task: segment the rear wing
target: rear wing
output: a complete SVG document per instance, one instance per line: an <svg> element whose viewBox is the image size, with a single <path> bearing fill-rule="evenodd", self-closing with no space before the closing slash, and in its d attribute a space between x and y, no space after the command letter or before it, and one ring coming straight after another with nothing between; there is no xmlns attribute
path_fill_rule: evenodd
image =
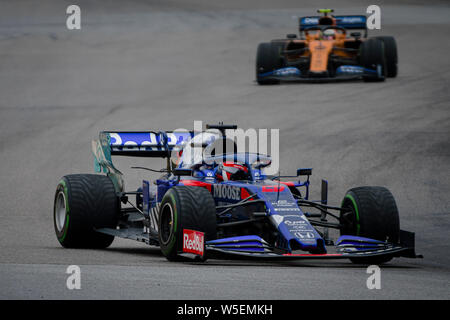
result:
<svg viewBox="0 0 450 320"><path fill-rule="evenodd" d="M148 157L167 158L167 171L172 171L171 159L172 151L182 150L185 144L198 134L205 131L189 131L180 129L175 131L102 131L99 135L99 140L92 140L92 150L94 157L94 168L96 172L103 172L107 174L113 182L117 192L123 192L124 188L123 174L116 168L112 162L112 156ZM214 130L224 133L226 129L236 129L236 125L226 125L220 123L217 125L206 125L207 131Z"/></svg>
<svg viewBox="0 0 450 320"><path fill-rule="evenodd" d="M138 157L160 157L164 158L170 156L170 154L177 146L181 146L192 138L194 135L194 131L184 132L174 132L170 131L156 132L151 131L143 132L123 132L118 131L114 132L100 132L100 141L104 140L105 144L110 147L111 155L131 156Z"/></svg>
<svg viewBox="0 0 450 320"><path fill-rule="evenodd" d="M332 16L336 21L336 26L341 27L347 29L362 29L367 30L367 26L366 24L367 20L366 16L362 15L347 15L345 16ZM299 18L299 26L300 32L304 31L305 29L319 25L319 20L320 16L308 16Z"/></svg>

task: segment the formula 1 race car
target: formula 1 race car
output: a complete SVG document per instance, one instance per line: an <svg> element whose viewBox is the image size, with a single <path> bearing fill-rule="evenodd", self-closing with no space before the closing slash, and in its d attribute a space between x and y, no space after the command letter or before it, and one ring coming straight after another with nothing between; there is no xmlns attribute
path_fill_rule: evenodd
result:
<svg viewBox="0 0 450 320"><path fill-rule="evenodd" d="M317 11L324 16L316 16L300 17L299 22L300 39L296 34L288 34L286 39L280 39L258 45L256 63L256 79L258 84L277 84L281 81L316 82L363 79L365 81L384 81L386 77L396 77L398 60L396 42L392 36L382 36L369 38L366 23L366 17L361 15L351 16L332 16L332 9L321 9ZM363 35L359 31L348 34L351 29L357 29L365 31Z"/></svg>
<svg viewBox="0 0 450 320"><path fill-rule="evenodd" d="M268 175L267 170L272 161L271 156L249 152L237 152L235 141L230 138L228 130L236 130L236 125L207 125L206 131L165 132L101 132L98 140L92 142L96 171L107 174L76 174L63 176L57 187L54 200L54 225L57 238L61 245L68 248L107 248L116 236L135 240L160 247L163 254L169 261L192 258L203 261L207 258L282 259L335 259L346 258L356 263L384 263L395 257L415 258L414 233L400 230L398 210L394 198L388 189L381 187L360 187L351 189L346 193L340 206L331 206L327 204L328 183L322 179L322 197L316 201L309 199L311 168L298 169L295 177L303 177L301 181L284 181L288 176ZM139 166L134 168L163 173L162 177L152 183L144 179L141 187L134 191L125 191L122 173L113 165L111 156L165 157L168 166L160 171ZM341 235L335 243L329 236L329 228L339 229Z"/></svg>

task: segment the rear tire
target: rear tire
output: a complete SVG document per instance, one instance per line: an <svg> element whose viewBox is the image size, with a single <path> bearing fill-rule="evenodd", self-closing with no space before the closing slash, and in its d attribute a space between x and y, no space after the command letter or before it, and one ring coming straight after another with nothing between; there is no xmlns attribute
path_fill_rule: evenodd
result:
<svg viewBox="0 0 450 320"><path fill-rule="evenodd" d="M378 37L375 37L380 40L384 43L385 58L387 71L386 69L387 78L388 77L396 77L398 72L398 60L397 47L396 42L394 37L390 36L382 36Z"/></svg>
<svg viewBox="0 0 450 320"><path fill-rule="evenodd" d="M56 235L58 240L63 247L70 248L107 248L113 241L115 237L97 232L93 228L116 228L120 210L120 203L115 191L114 185L109 177L101 175L89 174L75 174L64 176L60 181L57 187L54 200L54 226Z"/></svg>
<svg viewBox="0 0 450 320"><path fill-rule="evenodd" d="M159 240L162 253L169 261L178 261L178 252L182 252L183 244L183 229L188 229L198 231L205 233L205 241L213 240L217 238L217 232L216 209L214 200L209 191L202 187L182 186L176 186L167 191L162 200L159 213ZM206 251L202 260L206 261Z"/></svg>
<svg viewBox="0 0 450 320"><path fill-rule="evenodd" d="M341 229L341 235L354 235L394 243L398 243L400 230L398 211L394 197L388 189L383 187L359 187L348 190L342 202L342 207L349 209L342 211L345 215L340 218L343 225ZM368 257L366 258L352 258L351 261L355 263L372 264L379 264L387 262L393 258L389 257Z"/></svg>
<svg viewBox="0 0 450 320"><path fill-rule="evenodd" d="M256 64L256 79L258 84L262 85L275 84L279 84L281 81L274 79L265 79L259 75L279 69L283 67L284 61L281 52L284 48L285 44L283 43L270 42L268 43L263 43L259 44L257 51Z"/></svg>
<svg viewBox="0 0 450 320"><path fill-rule="evenodd" d="M361 44L360 49L360 65L366 69L377 70L381 67L380 74L374 75L369 75L365 74L363 77L364 81L368 82L381 81L385 81L386 71L386 61L385 56L384 45L383 41L375 38L371 38Z"/></svg>

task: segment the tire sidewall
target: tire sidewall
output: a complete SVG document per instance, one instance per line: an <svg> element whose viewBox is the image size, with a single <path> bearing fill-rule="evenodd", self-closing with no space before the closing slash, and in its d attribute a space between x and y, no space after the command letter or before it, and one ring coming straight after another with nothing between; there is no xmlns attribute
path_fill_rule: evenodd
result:
<svg viewBox="0 0 450 320"><path fill-rule="evenodd" d="M399 229L399 221L398 210L394 198L388 189L381 187L362 187L352 189L347 192L342 203L342 207L348 206L350 205L354 213L354 220L353 235L376 239L381 241L385 241L384 236L389 237L389 242L394 242L398 241ZM378 197L378 201L372 202L363 201L364 205L359 198L358 193L363 192L370 192L374 197L381 193L383 197L382 205L381 205ZM363 190L356 190L358 189L365 189Z"/></svg>
<svg viewBox="0 0 450 320"><path fill-rule="evenodd" d="M159 214L159 231L158 233L161 250L169 261L179 261L178 253L183 252L183 233L184 229L189 229L204 232L204 241L215 240L217 236L216 231L216 209L214 200L209 191L201 187L187 186L175 186L166 192L161 202ZM162 237L163 211L168 204L171 208L173 216L173 228L167 243L163 244ZM202 261L206 260L206 252L203 253Z"/></svg>
<svg viewBox="0 0 450 320"><path fill-rule="evenodd" d="M256 61L256 79L259 84L278 84L280 80L270 79L265 79L260 77L259 74L268 72L273 71L282 67L283 65L279 56L279 52L284 45L284 44L269 42L261 43L258 45Z"/></svg>
<svg viewBox="0 0 450 320"><path fill-rule="evenodd" d="M362 43L360 50L360 64L365 68L372 69L381 65L382 71L382 76L378 75L377 77L369 76L365 76L364 79L366 81L384 81L387 76L387 71L386 56L385 52L384 43L382 40L375 38L371 38L366 41Z"/></svg>
<svg viewBox="0 0 450 320"><path fill-rule="evenodd" d="M64 176L60 181L57 186L54 199L53 218L53 222L56 236L58 241L63 247L70 248L106 248L112 243L114 236L96 232L94 228L115 228L118 222L120 207L119 200L115 193L113 184L110 178L106 176L89 174L76 174ZM57 224L57 214L56 210L58 195L62 192L65 199L65 216L63 229L59 230ZM85 197L87 193L92 196L90 201ZM104 202L100 203L96 203L97 199ZM81 193L79 188L83 188Z"/></svg>
<svg viewBox="0 0 450 320"><path fill-rule="evenodd" d="M394 37L390 36L381 36L376 38L380 41L382 41L384 45L385 61L387 69L386 72L386 76L391 77L396 77L398 72L398 55L396 42Z"/></svg>
<svg viewBox="0 0 450 320"><path fill-rule="evenodd" d="M350 206L355 216L355 218L353 221L354 224L352 230L350 233L345 235L354 235L359 236L360 234L361 224L359 214L359 205L357 201L357 197L355 195L352 191L348 191L344 197L343 201L342 202L341 207L348 207ZM340 235L343 235L342 231Z"/></svg>
<svg viewBox="0 0 450 320"><path fill-rule="evenodd" d="M179 244L180 222L181 218L180 213L180 209L179 205L177 206L180 202L176 193L171 189L166 192L161 203L159 215L159 223L158 227L160 231L159 234L159 238L161 250L166 257L175 257L179 248ZM163 244L161 237L162 223L161 215L166 205L168 205L171 207L173 215L173 230L170 236L167 244Z"/></svg>
<svg viewBox="0 0 450 320"><path fill-rule="evenodd" d="M53 219L55 232L58 240L64 246L64 241L67 235L69 229L70 221L70 209L69 205L70 201L68 189L68 184L66 179L62 178L59 182L55 193L54 202ZM62 229L58 230L56 219L56 201L58 196L60 192L63 192L65 199L65 209L66 213L65 216L64 225Z"/></svg>
<svg viewBox="0 0 450 320"><path fill-rule="evenodd" d="M344 197L341 207L346 208L352 208L354 214L353 225L346 230L341 229L341 235L354 235L382 241L397 242L400 230L399 225L399 221L398 210L393 196L389 190L383 187L360 187L349 190ZM382 264L389 261L393 258L392 254L387 256L378 256L350 258L353 263L362 264ZM362 200L359 198L358 194L362 196ZM349 229L350 233L346 233ZM365 204L364 206L361 201Z"/></svg>

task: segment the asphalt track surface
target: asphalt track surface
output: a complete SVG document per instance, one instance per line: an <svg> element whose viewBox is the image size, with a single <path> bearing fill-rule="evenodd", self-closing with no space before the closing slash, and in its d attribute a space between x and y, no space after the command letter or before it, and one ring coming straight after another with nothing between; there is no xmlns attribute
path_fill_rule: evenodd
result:
<svg viewBox="0 0 450 320"><path fill-rule="evenodd" d="M291 299L450 299L450 261L450 112L449 108L450 46L450 8L446 2L382 2L382 30L372 33L396 36L399 49L399 76L382 83L297 84L262 87L254 83L254 65L257 44L296 31L294 16L313 14L317 7L334 7L339 14L362 14L371 2L355 1L332 2L316 1L189 1L129 1L78 2L82 10L82 30L70 31L65 28L66 10L71 1L2 1L0 13L0 222L0 299L7 299ZM64 174L93 172L90 142L102 130L164 130L192 127L194 121L235 123L244 128L280 128L282 173L288 174L298 167L313 167L313 196L319 197L319 180L324 177L330 181L330 202L338 204L348 188L364 185L384 185L397 197L402 229L416 232L417 252L424 255L424 259L398 259L381 268L382 290L368 290L366 268L346 261L320 261L271 263L211 260L204 263L168 263L156 248L118 238L108 250L68 250L60 247L54 234L52 219L53 196L57 182ZM137 188L142 178L154 179L153 175L128 169L132 165L161 166L161 161L118 159L118 167L126 173L128 188ZM81 290L67 290L65 270L70 265L81 266Z"/></svg>

